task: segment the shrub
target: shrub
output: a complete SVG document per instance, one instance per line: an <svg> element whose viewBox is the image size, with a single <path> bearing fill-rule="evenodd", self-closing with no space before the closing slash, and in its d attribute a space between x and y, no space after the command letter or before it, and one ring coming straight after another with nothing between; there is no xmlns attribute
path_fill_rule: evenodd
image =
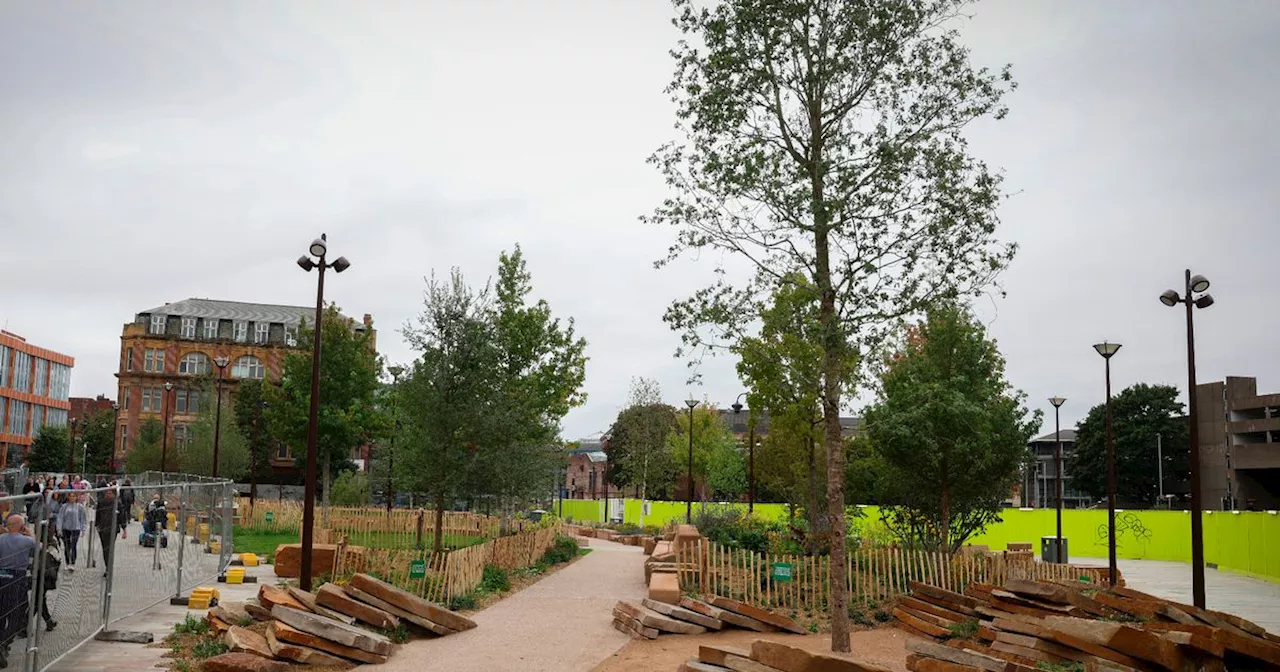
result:
<svg viewBox="0 0 1280 672"><path fill-rule="evenodd" d="M482 579L479 588L480 591L490 593L497 593L509 591L511 588L510 580L506 570L496 565L486 565L483 570Z"/></svg>
<svg viewBox="0 0 1280 672"><path fill-rule="evenodd" d="M470 593L455 596L451 599L448 607L451 611L468 610L476 609L477 603L475 595Z"/></svg>
<svg viewBox="0 0 1280 672"><path fill-rule="evenodd" d="M876 621L882 623L886 623L893 619L891 613L883 609L877 609L873 612L873 616Z"/></svg>
<svg viewBox="0 0 1280 672"><path fill-rule="evenodd" d="M402 623L397 625L394 629L379 629L378 631L389 639L394 643L401 644L408 642L412 636L406 625Z"/></svg>
<svg viewBox="0 0 1280 672"><path fill-rule="evenodd" d="M563 535L558 535L552 547L542 556L542 560L549 565L559 564L567 562L578 556L578 546L576 540L571 537Z"/></svg>
<svg viewBox="0 0 1280 672"><path fill-rule="evenodd" d="M748 515L746 511L737 507L721 505L712 505L703 509L696 514L693 521L702 535L719 545L730 548L739 548L760 553L768 552L772 545L785 543L787 530L781 523L765 521Z"/></svg>
<svg viewBox="0 0 1280 672"><path fill-rule="evenodd" d="M203 634L209 631L209 624L203 619L194 618L188 613L182 622L175 624L174 631L177 634Z"/></svg>
<svg viewBox="0 0 1280 672"><path fill-rule="evenodd" d="M220 641L211 639L205 639L195 644L192 649L192 655L198 659L204 659L220 655L229 651L228 647Z"/></svg>

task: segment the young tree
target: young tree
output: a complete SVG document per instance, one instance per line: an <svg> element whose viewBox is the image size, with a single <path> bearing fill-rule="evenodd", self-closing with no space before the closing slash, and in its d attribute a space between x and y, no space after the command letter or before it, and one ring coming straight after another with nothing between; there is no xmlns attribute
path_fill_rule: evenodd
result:
<svg viewBox="0 0 1280 672"><path fill-rule="evenodd" d="M491 320L498 366L490 372L495 392L500 396L494 409L496 435L479 448L473 475L480 477L477 490L497 497L505 524L515 504L545 492L552 475L564 465L563 453L546 450L557 442L561 419L573 408L585 403L586 395L581 389L585 376L586 340L576 336L572 317L564 323L554 317L546 300L531 302L532 280L518 244L511 253L501 253L491 315L485 316Z"/></svg>
<svg viewBox="0 0 1280 672"><path fill-rule="evenodd" d="M265 384L262 380L247 379L239 382L234 395L234 412L235 420L241 436L245 438L250 455L250 465L248 471L250 482L250 500L257 501L257 484L261 480L270 478L272 474L268 457L271 453L273 441L265 414L268 403L265 398Z"/></svg>
<svg viewBox="0 0 1280 672"><path fill-rule="evenodd" d="M247 474L252 462L247 443L240 432L233 411L224 407L221 415L220 432L215 432L217 414L215 403L209 403L202 406L195 422L188 426L189 438L185 446L178 451L177 462L184 473L208 476L212 475L215 438L218 445L218 476L224 478L237 479ZM215 391L211 385L201 398L216 400Z"/></svg>
<svg viewBox="0 0 1280 672"><path fill-rule="evenodd" d="M714 492L716 485L731 486L736 482L733 472L736 468L723 459L716 460L712 457L729 450L737 450L736 441L728 426L721 418L717 409L709 405L700 405L693 410L693 483L684 482L693 488L699 480L705 484L703 492L704 500L710 495L717 494L735 497L745 491L745 478L741 479L741 488L735 492ZM688 475L690 413L686 410L675 414L676 428L667 436L666 445L672 460L677 466L679 478L686 479ZM713 473L713 468L729 469L731 473Z"/></svg>
<svg viewBox="0 0 1280 672"><path fill-rule="evenodd" d="M666 444L667 437L676 428L675 409L662 402L660 386L655 380L641 377L632 379L627 406L618 415L608 432L607 452L609 460L609 481L623 487L638 485L640 498L644 501L651 494L670 496L678 468Z"/></svg>
<svg viewBox="0 0 1280 672"><path fill-rule="evenodd" d="M317 458L320 464L324 499L328 501L330 476L348 464L353 449L371 440L383 430L383 416L377 412L374 402L382 366L381 359L373 347L372 334L353 320L342 315L337 305L331 303L325 310L322 324L317 447ZM298 348L284 357L281 386L266 386L262 396L269 403L264 414L272 435L294 447L296 453L305 454L309 417L314 325L301 324L299 329Z"/></svg>
<svg viewBox="0 0 1280 672"><path fill-rule="evenodd" d="M369 481L365 473L357 471L351 471L343 470L334 480L333 484L332 503L338 506L364 506L369 503L370 487Z"/></svg>
<svg viewBox="0 0 1280 672"><path fill-rule="evenodd" d="M1004 378L1004 361L995 344L967 309L948 304L930 310L926 321L910 330L901 351L890 359L882 376L878 400L864 415L865 434L886 465L890 505L884 509L884 519L899 535L937 549L954 552L967 538L999 520L1000 504L1016 484L1020 468L1028 457L1027 443L1041 423L1040 411L1029 414L1023 403L1026 395L1011 388Z"/></svg>
<svg viewBox="0 0 1280 672"><path fill-rule="evenodd" d="M687 36L672 53L678 65L669 90L677 107L677 127L685 139L661 148L652 158L675 193L646 220L679 228L679 236L664 264L686 252L724 252L754 270L746 281L722 272L718 282L671 306L664 319L684 336L682 352L700 355L706 348L738 341L755 312L742 310L784 285L792 274L803 273L815 291L821 349L821 396L832 548L832 586L846 585L844 458L839 420L851 362L877 344L897 318L915 314L935 299L984 291L1014 252L994 240L1001 178L969 154L963 129L976 118L1005 115L1000 99L1012 85L1009 73L974 68L951 23L965 3L961 0L721 0L707 10L696 0L674 0L677 27ZM850 650L846 590L834 590L832 605L832 650Z"/></svg>
<svg viewBox="0 0 1280 672"><path fill-rule="evenodd" d="M80 468L82 474L103 474L111 470L115 447L116 425L116 412L112 410L101 410L90 414L85 420L83 427L77 438L80 444L74 457L82 461Z"/></svg>
<svg viewBox="0 0 1280 672"><path fill-rule="evenodd" d="M160 421L154 418L148 418L139 425L138 434L131 449L125 456L127 470L131 473L140 473L153 470L163 471L162 458L162 442L164 438L164 428Z"/></svg>
<svg viewBox="0 0 1280 672"><path fill-rule="evenodd" d="M1175 386L1140 384L1128 387L1112 398L1112 426L1116 460L1117 499L1125 506L1150 506L1158 500L1160 490L1157 442L1163 443L1163 473L1167 483L1189 479L1188 430L1183 403L1178 401L1179 391ZM1106 463L1106 408L1104 403L1093 407L1079 425L1074 453L1066 470L1073 486L1099 501L1107 496Z"/></svg>
<svg viewBox="0 0 1280 672"><path fill-rule="evenodd" d="M448 503L462 490L473 467L478 448L500 435L495 429L499 396L494 392L492 373L500 364L492 322L487 288L478 292L468 286L456 268L446 283L430 277L424 296L424 307L415 327L405 328L406 339L421 354L404 383L399 400L403 424L397 442L397 470L412 490L426 493L435 504L434 547L436 553L443 551L443 514Z"/></svg>
<svg viewBox="0 0 1280 672"><path fill-rule="evenodd" d="M66 468L70 437L66 428L44 425L40 430L33 442L27 458L27 465L28 471L33 473L44 472L61 472Z"/></svg>

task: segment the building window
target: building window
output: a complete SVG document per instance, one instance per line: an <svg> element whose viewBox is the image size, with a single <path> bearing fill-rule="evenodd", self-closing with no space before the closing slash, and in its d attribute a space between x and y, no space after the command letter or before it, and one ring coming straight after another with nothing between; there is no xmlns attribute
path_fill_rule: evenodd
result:
<svg viewBox="0 0 1280 672"><path fill-rule="evenodd" d="M24 352L16 351L13 360L12 389L22 392L29 392L31 383L31 370L32 358L30 354Z"/></svg>
<svg viewBox="0 0 1280 672"><path fill-rule="evenodd" d="M132 372L134 369L134 352L131 346L130 348L126 350L125 357L125 372Z"/></svg>
<svg viewBox="0 0 1280 672"><path fill-rule="evenodd" d="M68 366L50 362L49 387L49 396L54 399L66 401L69 397L70 370Z"/></svg>
<svg viewBox="0 0 1280 672"><path fill-rule="evenodd" d="M174 432L175 445L179 450L183 450L187 448L191 437L188 426L183 424L175 424L173 428Z"/></svg>
<svg viewBox="0 0 1280 672"><path fill-rule="evenodd" d="M42 427L45 407L37 405L32 406L31 423L31 437L37 437Z"/></svg>
<svg viewBox="0 0 1280 672"><path fill-rule="evenodd" d="M46 396L47 392L49 365L50 364L48 360L37 358L35 362L35 379L32 393L37 396Z"/></svg>
<svg viewBox="0 0 1280 672"><path fill-rule="evenodd" d="M130 406L130 388L126 387L122 387L120 390L121 403L120 403L122 410L129 410Z"/></svg>
<svg viewBox="0 0 1280 672"><path fill-rule="evenodd" d="M279 443L277 450L277 457L280 459L288 459L290 456L290 451L288 445L284 443Z"/></svg>
<svg viewBox="0 0 1280 672"><path fill-rule="evenodd" d="M129 449L128 444L128 436L127 425L120 425L120 442L121 452L127 453Z"/></svg>
<svg viewBox="0 0 1280 672"><path fill-rule="evenodd" d="M158 388L144 387L142 390L142 404L141 408L142 412L159 412L158 401L157 399L156 405L153 409L153 392L159 392Z"/></svg>
<svg viewBox="0 0 1280 672"><path fill-rule="evenodd" d="M183 339L188 339L193 340L196 338L197 326L197 318L185 316L181 318L181 330L180 334Z"/></svg>
<svg viewBox="0 0 1280 672"><path fill-rule="evenodd" d="M292 347L297 346L297 339L298 331L297 327L284 327L284 337L285 345Z"/></svg>
<svg viewBox="0 0 1280 672"><path fill-rule="evenodd" d="M0 388L7 387L8 383L9 360L10 356L10 348L7 346L0 345ZM0 412L4 409L0 407Z"/></svg>
<svg viewBox="0 0 1280 672"><path fill-rule="evenodd" d="M216 340L218 336L219 320L212 318L204 318L204 338L208 340Z"/></svg>
<svg viewBox="0 0 1280 672"><path fill-rule="evenodd" d="M193 415L200 413L200 392L196 390L177 390L175 394L175 413Z"/></svg>
<svg viewBox="0 0 1280 672"><path fill-rule="evenodd" d="M258 379L259 380L263 379L265 375L265 368L261 360L255 356L247 355L239 358L235 361L232 372L232 376L236 378Z"/></svg>
<svg viewBox="0 0 1280 672"><path fill-rule="evenodd" d="M147 348L144 354L144 372L164 373L164 357L165 353L164 349L155 349Z"/></svg>
<svg viewBox="0 0 1280 672"><path fill-rule="evenodd" d="M268 341L270 323L255 323L254 327L254 343L265 345Z"/></svg>
<svg viewBox="0 0 1280 672"><path fill-rule="evenodd" d="M208 375L210 372L210 360L205 354L197 352L193 352L185 354L180 361L178 372L183 375Z"/></svg>
<svg viewBox="0 0 1280 672"><path fill-rule="evenodd" d="M167 319L165 315L152 315L150 319L150 334L164 334L166 330L166 325Z"/></svg>
<svg viewBox="0 0 1280 672"><path fill-rule="evenodd" d="M64 428L67 426L67 411L62 409L46 408L45 426Z"/></svg>
<svg viewBox="0 0 1280 672"><path fill-rule="evenodd" d="M9 402L9 409L7 431L9 433L19 435L26 435L26 427L28 412L28 403L11 399Z"/></svg>
<svg viewBox="0 0 1280 672"><path fill-rule="evenodd" d="M236 342L246 342L248 335L248 322L244 321L235 321L233 327L233 337Z"/></svg>

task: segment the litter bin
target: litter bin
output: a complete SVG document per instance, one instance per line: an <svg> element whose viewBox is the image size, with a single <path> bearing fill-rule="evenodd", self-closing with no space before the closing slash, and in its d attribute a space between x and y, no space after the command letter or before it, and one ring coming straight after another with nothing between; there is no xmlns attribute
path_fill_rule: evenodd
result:
<svg viewBox="0 0 1280 672"><path fill-rule="evenodd" d="M1043 536L1041 542L1041 558L1042 562L1051 563L1067 563L1069 558L1068 551L1069 546L1067 537L1061 538L1062 545L1060 553L1058 547L1058 538L1055 536Z"/></svg>

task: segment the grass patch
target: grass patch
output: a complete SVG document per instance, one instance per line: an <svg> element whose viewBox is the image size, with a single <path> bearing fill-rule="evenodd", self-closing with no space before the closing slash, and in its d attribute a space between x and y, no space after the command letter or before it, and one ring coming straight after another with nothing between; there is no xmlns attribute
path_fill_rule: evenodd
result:
<svg viewBox="0 0 1280 672"><path fill-rule="evenodd" d="M951 624L948 628L950 633L947 639L968 640L973 640L977 638L979 627L978 621L972 619L957 623Z"/></svg>
<svg viewBox="0 0 1280 672"><path fill-rule="evenodd" d="M236 552L246 552L273 556L279 544L300 543L300 534L294 531L284 530L259 530L237 527L233 531L233 541ZM373 548L394 549L416 549L414 536L396 533L373 532L348 536L351 544ZM486 537L455 535L445 535L445 546L455 550L486 542ZM423 538L424 549L433 549L433 535L425 534Z"/></svg>
<svg viewBox="0 0 1280 672"><path fill-rule="evenodd" d="M200 635L209 632L209 624L203 619L194 618L188 613L182 622L175 624L174 629L175 634L184 635Z"/></svg>
<svg viewBox="0 0 1280 672"><path fill-rule="evenodd" d="M577 553L579 557L588 555L594 550L589 547L580 547Z"/></svg>

